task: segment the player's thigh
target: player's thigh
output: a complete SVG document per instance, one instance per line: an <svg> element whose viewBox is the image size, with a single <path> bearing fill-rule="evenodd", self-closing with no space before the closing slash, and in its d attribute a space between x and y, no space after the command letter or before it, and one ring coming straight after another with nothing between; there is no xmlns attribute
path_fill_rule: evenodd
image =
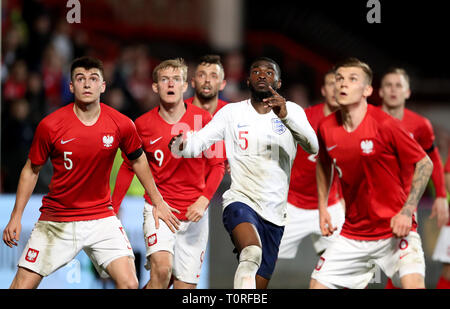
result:
<svg viewBox="0 0 450 309"><path fill-rule="evenodd" d="M80 249L77 245L73 226L75 222L64 222L42 221L38 221L35 225L33 230L27 243L19 260L18 266L28 269L44 277L47 276L68 263L77 255Z"/></svg>
<svg viewBox="0 0 450 309"><path fill-rule="evenodd" d="M188 226L178 233L175 245L175 250L173 268L173 274L177 279L186 283L194 284L198 284L202 265L206 250L208 240L209 228L209 221L208 214L207 213L197 222L187 222Z"/></svg>
<svg viewBox="0 0 450 309"><path fill-rule="evenodd" d="M432 258L435 261L441 262L443 263L450 264L450 225L446 225L441 228L435 247Z"/></svg>
<svg viewBox="0 0 450 309"><path fill-rule="evenodd" d="M88 221L82 221L77 223L77 229L81 230L85 234L84 245L84 250L90 258L97 271L102 278L106 278L110 275L107 270L110 263L122 257L127 257L134 260L134 254L130 243L126 234L125 230L120 221L115 215L101 219Z"/></svg>
<svg viewBox="0 0 450 309"><path fill-rule="evenodd" d="M375 271L375 265L370 262L370 249L368 249L368 242L358 241L346 238L342 236L338 236L329 246L319 259L317 264L311 276L315 280L319 283L329 288L365 288L372 278Z"/></svg>
<svg viewBox="0 0 450 309"><path fill-rule="evenodd" d="M38 287L43 277L40 275L30 270L20 267L19 266L16 274L10 286L10 289L34 289Z"/></svg>
<svg viewBox="0 0 450 309"><path fill-rule="evenodd" d="M174 248L176 239L179 231L185 229L186 223L182 221L179 230L174 233L169 228L162 220L159 220L159 229L156 229L156 226L154 218L152 214L153 206L145 202L144 211L144 221L143 226L144 238L146 249L146 257L150 257L153 253L161 251L166 251L174 255Z"/></svg>
<svg viewBox="0 0 450 309"><path fill-rule="evenodd" d="M110 276L115 282L118 288L138 288L138 283L134 261L134 259L128 256L122 256L110 262L106 268L107 271Z"/></svg>
<svg viewBox="0 0 450 309"><path fill-rule="evenodd" d="M294 206L288 203L287 205L287 209L289 220L285 227L279 250L278 258L293 258L296 256L298 248L303 238L313 233L320 233L320 229L318 225L319 219L317 210L303 209Z"/></svg>
<svg viewBox="0 0 450 309"><path fill-rule="evenodd" d="M252 208L245 204L240 202L235 202L225 207L223 214L223 221L225 228L231 236L233 242L239 253L244 248L251 245L262 246L257 227L259 223L259 218L255 211Z"/></svg>
<svg viewBox="0 0 450 309"><path fill-rule="evenodd" d="M403 281L409 286L421 286L420 280L416 279L422 277L422 282L424 282L425 270L425 260L420 235L416 232L410 232L408 236L403 238L397 238L393 237L389 239L389 250L379 259L375 262L378 264L388 277L392 279L394 285L403 287Z"/></svg>

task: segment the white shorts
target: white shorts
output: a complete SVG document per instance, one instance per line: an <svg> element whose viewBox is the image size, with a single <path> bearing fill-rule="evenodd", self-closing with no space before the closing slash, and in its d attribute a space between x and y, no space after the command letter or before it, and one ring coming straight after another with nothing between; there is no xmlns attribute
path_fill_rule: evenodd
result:
<svg viewBox="0 0 450 309"><path fill-rule="evenodd" d="M68 222L38 221L35 225L27 244L19 260L18 266L26 268L35 272L43 276L47 276L72 261L76 256L83 249L91 260L101 277L105 278L109 277L106 269L110 262L122 256L128 256L134 259L134 255L129 241L119 219L115 216L111 216L105 218L94 220Z"/></svg>
<svg viewBox="0 0 450 309"><path fill-rule="evenodd" d="M324 251L328 247L330 242L339 234L345 219L345 213L342 204L339 202L327 208L332 220L332 225L338 227L338 230L334 232L332 236L328 237L323 237L321 234L319 219L319 213L318 209L304 209L296 207L289 203L287 203L288 223L285 227L284 233L280 245L278 258L289 259L295 258L299 246L301 242L306 236L311 235L314 247L317 253Z"/></svg>
<svg viewBox="0 0 450 309"><path fill-rule="evenodd" d="M376 269L377 264L389 278L391 278L395 286L401 286L400 282L400 278L407 274L418 273L425 277L425 261L419 234L415 232L410 232L406 238L391 238L373 241L360 241L347 238L340 235L335 239L320 258L316 267L312 274L312 278L324 285L330 288L357 288L361 289L366 288L373 276Z"/></svg>
<svg viewBox="0 0 450 309"><path fill-rule="evenodd" d="M144 208L144 226L143 226L146 250L147 264L145 265L146 269L151 269L147 258L152 254L159 251L169 251L173 256L173 262L172 273L177 279L186 283L194 284L198 284L203 260L208 242L209 227L208 210L206 210L202 218L198 222L182 221L178 230L174 234L169 228L165 222L159 219L159 229L156 231L155 224L152 212L154 207L146 202Z"/></svg>
<svg viewBox="0 0 450 309"><path fill-rule="evenodd" d="M450 225L445 225L447 226L442 227L437 241L436 244L432 258L434 261L438 261L444 263L450 263Z"/></svg>

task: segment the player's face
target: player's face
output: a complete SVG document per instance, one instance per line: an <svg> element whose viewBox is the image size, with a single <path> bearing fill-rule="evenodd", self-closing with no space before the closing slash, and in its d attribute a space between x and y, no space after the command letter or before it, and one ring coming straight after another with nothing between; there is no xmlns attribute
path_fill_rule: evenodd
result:
<svg viewBox="0 0 450 309"><path fill-rule="evenodd" d="M335 95L337 103L341 106L346 106L361 102L362 99L369 97L372 93L372 87L368 83L367 78L364 72L361 68L357 67L340 67L336 72L336 76Z"/></svg>
<svg viewBox="0 0 450 309"><path fill-rule="evenodd" d="M192 80L191 85L195 90L197 97L205 99L210 99L218 96L218 92L222 90L225 87L224 74L218 64L206 64L199 64L196 70L195 75Z"/></svg>
<svg viewBox="0 0 450 309"><path fill-rule="evenodd" d="M279 89L281 85L276 67L273 63L266 61L258 61L252 65L250 71L250 75L247 81L247 83L252 93L261 98L273 96L269 89L269 85L275 90Z"/></svg>
<svg viewBox="0 0 450 309"><path fill-rule="evenodd" d="M327 104L332 107L339 107L338 103L336 102L335 93L335 86L336 82L335 75L336 74L330 73L325 76L324 80L324 84L321 89L321 92Z"/></svg>
<svg viewBox="0 0 450 309"><path fill-rule="evenodd" d="M410 96L410 91L408 83L405 78L404 75L396 73L386 74L382 80L380 89L379 94L383 101L383 104L391 107L395 107L404 106L405 102Z"/></svg>
<svg viewBox="0 0 450 309"><path fill-rule="evenodd" d="M89 104L90 103L99 102L101 93L105 92L106 85L101 74L100 70L96 68L92 68L88 70L80 67L81 68L75 68L70 85L70 90L74 95L77 102Z"/></svg>
<svg viewBox="0 0 450 309"><path fill-rule="evenodd" d="M154 92L159 94L161 101L165 103L174 104L178 103L183 102L183 94L187 89L187 84L184 80L183 71L179 68L173 68L169 67L158 71L158 81L152 85Z"/></svg>

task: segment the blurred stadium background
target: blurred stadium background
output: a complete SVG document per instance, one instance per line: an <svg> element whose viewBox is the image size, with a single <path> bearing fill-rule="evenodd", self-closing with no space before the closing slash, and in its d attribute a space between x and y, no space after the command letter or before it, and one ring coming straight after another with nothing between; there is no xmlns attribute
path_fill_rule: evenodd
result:
<svg viewBox="0 0 450 309"><path fill-rule="evenodd" d="M432 1L422 4L405 1L381 1L381 24L367 23L368 1L317 1L313 4L260 0L97 0L93 1L35 0L2 0L1 24L1 125L0 226L2 230L8 222L21 169L26 160L35 127L45 115L73 100L68 88L70 63L73 58L90 54L104 61L107 90L101 100L134 119L159 103L151 88L153 68L162 60L182 56L192 68L197 57L209 53L222 55L227 85L220 98L232 102L248 97L245 80L249 60L262 55L274 58L282 68L282 95L305 107L319 102L322 76L336 61L349 56L355 56L369 63L374 71L374 86L377 91L381 72L392 66L402 66L411 74L413 95L406 106L431 119L443 161L447 156L450 128L450 66L447 60L449 48L443 44L442 31L448 27L446 12L442 2ZM237 262L232 252L232 245L222 225L221 195L229 186L230 179L227 174L211 203L210 212L211 229L208 256L203 269L201 288L231 288ZM21 247L12 249L0 244L0 288L8 287L15 272L17 260L37 218L42 194L47 193L52 171L50 163L42 171L33 197L24 216ZM310 239L305 239L295 260L279 260L269 288L306 288L316 259ZM141 233L143 203L141 186L134 182L120 214L136 253L138 271L142 285L148 280L148 273L143 268L144 251ZM112 287L111 283L97 279L88 259L82 253L77 260L43 281L41 288L93 288ZM419 210L419 221L427 265L426 285L431 288L436 285L441 265L430 260L438 232L435 222L428 219L434 191L431 184L423 197ZM74 3L80 3L80 23L68 23L67 16ZM370 288L383 288L386 278L378 275ZM119 155L110 179L112 187L120 160ZM380 104L375 90L369 101L373 104ZM186 98L194 94L189 88Z"/></svg>

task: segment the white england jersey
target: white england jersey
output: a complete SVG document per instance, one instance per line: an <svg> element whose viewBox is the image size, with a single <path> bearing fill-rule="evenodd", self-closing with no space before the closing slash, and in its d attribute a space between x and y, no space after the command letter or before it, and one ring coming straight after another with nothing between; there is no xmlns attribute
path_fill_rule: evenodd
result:
<svg viewBox="0 0 450 309"><path fill-rule="evenodd" d="M251 104L250 99L236 103L232 103L223 107L203 129L187 136L186 146L181 154L185 157L191 157L196 156L216 142L221 140L225 141L226 152L231 171L231 185L229 190L224 193L223 198L224 208L234 202L242 202L253 208L262 218L279 226L285 225L287 220L286 204L292 164L295 157L298 143L309 153L318 153L318 141L315 133L301 107L293 102L286 102L287 114L286 119L281 119L272 111L265 114L259 114Z"/></svg>

